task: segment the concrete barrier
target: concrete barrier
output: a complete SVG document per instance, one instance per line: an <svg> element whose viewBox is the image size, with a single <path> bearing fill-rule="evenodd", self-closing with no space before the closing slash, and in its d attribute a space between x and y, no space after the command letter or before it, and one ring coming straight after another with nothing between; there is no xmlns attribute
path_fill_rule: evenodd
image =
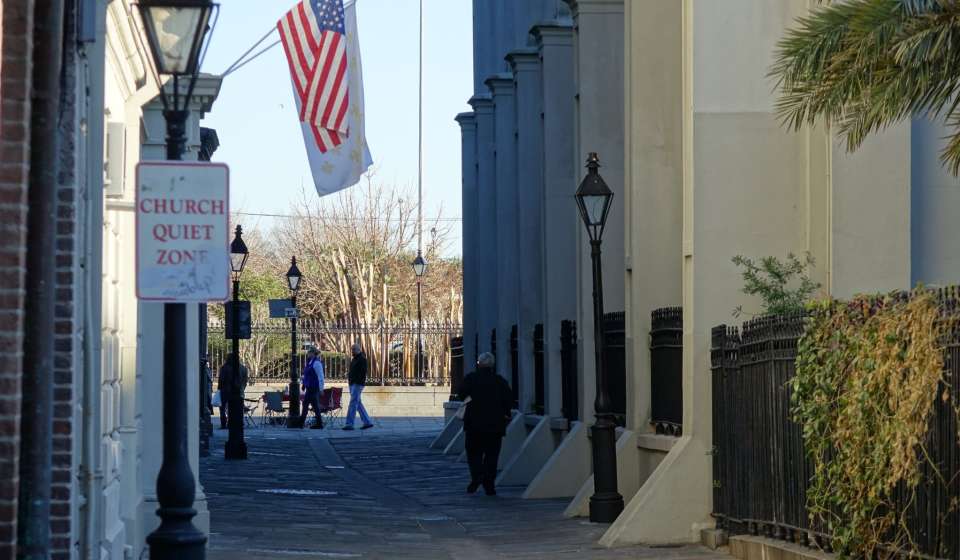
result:
<svg viewBox="0 0 960 560"><path fill-rule="evenodd" d="M550 417L544 416L539 419L514 457L504 468L495 482L499 485L512 486L526 486L531 482L556 449L557 443L550 425Z"/></svg>
<svg viewBox="0 0 960 560"><path fill-rule="evenodd" d="M462 428L463 424L462 420L454 416L448 420L438 436L433 440L429 446L432 449L445 449L447 446Z"/></svg>
<svg viewBox="0 0 960 560"><path fill-rule="evenodd" d="M462 427L451 440L449 444L444 449L443 454L447 455L463 453L465 448L465 440L466 434Z"/></svg>
<svg viewBox="0 0 960 560"><path fill-rule="evenodd" d="M502 469L511 461L522 446L528 434L528 428L527 428L524 415L517 411L513 411L513 417L506 429L506 433L502 443L501 452L498 463L498 469Z"/></svg>
<svg viewBox="0 0 960 560"><path fill-rule="evenodd" d="M639 480L639 453L637 447L637 437L634 431L622 430L619 435L616 443L618 490L626 502L637 493L640 487ZM583 484L579 491L571 501L564 512L564 517L589 517L589 500L594 492L594 480L592 474Z"/></svg>
<svg viewBox="0 0 960 560"><path fill-rule="evenodd" d="M591 452L588 428L584 422L575 422L570 425L570 430L563 438L560 444L533 479L522 495L522 499L563 498L572 498L581 487L583 483L592 473Z"/></svg>

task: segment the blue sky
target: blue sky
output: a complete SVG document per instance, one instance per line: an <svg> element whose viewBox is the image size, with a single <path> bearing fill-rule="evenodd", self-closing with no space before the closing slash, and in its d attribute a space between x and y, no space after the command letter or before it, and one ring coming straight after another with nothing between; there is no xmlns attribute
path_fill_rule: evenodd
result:
<svg viewBox="0 0 960 560"><path fill-rule="evenodd" d="M313 190L283 50L279 45L224 79L219 97L202 124L217 129L221 144L213 159L229 164L231 171L232 208L246 212L286 214L298 198L302 184ZM364 79L367 136L379 182L408 189L415 194L417 171L417 52L418 0L357 0L357 14ZM470 0L424 0L424 213L431 217L442 204L445 218L461 218L460 132L453 116L470 108L466 103L472 92L472 33ZM221 3L221 14L202 70L220 74L274 24L297 0L228 0ZM461 255L460 224L455 221L452 241L446 253ZM269 219L244 218L245 228L269 226ZM264 45L276 39L275 33Z"/></svg>

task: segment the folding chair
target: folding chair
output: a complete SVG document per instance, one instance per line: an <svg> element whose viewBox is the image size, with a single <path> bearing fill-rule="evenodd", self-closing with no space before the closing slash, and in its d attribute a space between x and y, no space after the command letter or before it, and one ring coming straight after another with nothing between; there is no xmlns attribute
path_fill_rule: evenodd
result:
<svg viewBox="0 0 960 560"><path fill-rule="evenodd" d="M328 426L333 426L342 420L342 387L331 387L324 390L320 400L321 413L326 415L326 421Z"/></svg>
<svg viewBox="0 0 960 560"><path fill-rule="evenodd" d="M269 420L271 424L278 424L285 425L286 421L286 415L283 403L283 393L279 391L274 392L264 392L262 399L264 402L264 421Z"/></svg>
<svg viewBox="0 0 960 560"><path fill-rule="evenodd" d="M244 418L246 427L257 427L255 414L259 408L260 399L245 399L243 404L244 408Z"/></svg>

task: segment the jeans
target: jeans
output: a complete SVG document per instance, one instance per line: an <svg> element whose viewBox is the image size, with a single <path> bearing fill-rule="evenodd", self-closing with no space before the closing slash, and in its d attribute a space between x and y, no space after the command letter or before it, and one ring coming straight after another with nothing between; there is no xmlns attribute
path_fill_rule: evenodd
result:
<svg viewBox="0 0 960 560"><path fill-rule="evenodd" d="M308 414L309 409L312 405L314 411L317 425L323 426L320 405L320 391L316 388L307 388L305 392L301 412L299 426L304 427Z"/></svg>
<svg viewBox="0 0 960 560"><path fill-rule="evenodd" d="M361 400L361 395L364 389L364 385L349 385L350 401L347 413L347 417L345 423L348 426L353 426L356 414L359 411L363 425L372 425L371 420Z"/></svg>
<svg viewBox="0 0 960 560"><path fill-rule="evenodd" d="M478 483L482 483L486 489L493 489L496 477L503 436L498 433L491 433L468 431L466 435L465 448L472 481Z"/></svg>

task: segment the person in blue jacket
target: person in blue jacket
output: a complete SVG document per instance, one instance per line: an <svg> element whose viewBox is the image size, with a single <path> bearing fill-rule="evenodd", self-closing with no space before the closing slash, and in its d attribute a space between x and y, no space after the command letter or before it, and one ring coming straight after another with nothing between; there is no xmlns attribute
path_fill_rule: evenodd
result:
<svg viewBox="0 0 960 560"><path fill-rule="evenodd" d="M301 428L305 426L309 408L313 407L315 415L315 422L310 429L323 429L320 404L320 397L324 389L324 368L316 347L311 346L307 350L307 361L302 374L302 389L304 393L304 397L299 424Z"/></svg>

